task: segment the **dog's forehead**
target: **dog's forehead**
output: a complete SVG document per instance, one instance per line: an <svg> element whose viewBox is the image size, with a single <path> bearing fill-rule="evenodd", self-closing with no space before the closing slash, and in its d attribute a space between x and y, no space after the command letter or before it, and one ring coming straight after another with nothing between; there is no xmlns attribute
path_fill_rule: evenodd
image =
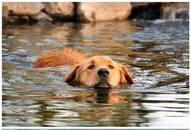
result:
<svg viewBox="0 0 191 130"><path fill-rule="evenodd" d="M114 62L110 57L106 56L94 56L90 58L90 62L93 63L99 63L97 64L102 63L113 63Z"/></svg>

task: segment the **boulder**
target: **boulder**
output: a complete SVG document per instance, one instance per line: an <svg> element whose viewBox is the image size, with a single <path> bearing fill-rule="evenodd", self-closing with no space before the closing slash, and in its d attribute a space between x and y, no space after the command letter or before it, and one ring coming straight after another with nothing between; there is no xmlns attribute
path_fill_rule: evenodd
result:
<svg viewBox="0 0 191 130"><path fill-rule="evenodd" d="M147 6L151 3L154 3L152 2L131 2L132 8L137 8L145 6Z"/></svg>
<svg viewBox="0 0 191 130"><path fill-rule="evenodd" d="M45 11L50 15L54 17L54 16L57 17L57 16L60 17L72 17L74 14L74 6L72 2L52 2L50 3L46 3Z"/></svg>
<svg viewBox="0 0 191 130"><path fill-rule="evenodd" d="M170 3L162 3L161 6L160 10L161 12L161 18L166 19L172 20L177 19L189 19L189 2L180 2L172 3L168 2Z"/></svg>
<svg viewBox="0 0 191 130"><path fill-rule="evenodd" d="M83 2L78 4L77 14L80 20L85 21L93 22L98 21L118 20L122 20L127 19L131 12L131 10L132 8L130 3L129 2L119 3L118 2L116 3L112 2L108 3L104 2L106 3L101 2L99 3L89 3Z"/></svg>
<svg viewBox="0 0 191 130"><path fill-rule="evenodd" d="M36 15L41 12L41 11L44 7L44 4L43 4L39 2L4 2L3 5L3 7L8 9L9 13L9 15Z"/></svg>
<svg viewBox="0 0 191 130"><path fill-rule="evenodd" d="M50 16L43 12L41 12L37 15L31 16L32 19L42 22L48 22L53 21L53 20Z"/></svg>
<svg viewBox="0 0 191 130"><path fill-rule="evenodd" d="M4 20L8 18L8 16L9 12L7 7L5 6L3 6L2 9L2 17Z"/></svg>

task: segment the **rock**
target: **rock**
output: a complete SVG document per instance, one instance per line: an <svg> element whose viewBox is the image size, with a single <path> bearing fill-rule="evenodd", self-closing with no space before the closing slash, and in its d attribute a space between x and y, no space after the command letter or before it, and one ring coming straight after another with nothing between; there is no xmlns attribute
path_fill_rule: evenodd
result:
<svg viewBox="0 0 191 130"><path fill-rule="evenodd" d="M136 8L140 7L147 6L151 3L153 2L131 2L132 8Z"/></svg>
<svg viewBox="0 0 191 130"><path fill-rule="evenodd" d="M130 3L129 2L119 3L111 3L113 2L107 3L89 3L83 2L78 4L77 14L80 20L84 21L88 21L92 22L99 21L116 20L122 20L127 19L131 12L131 8L132 8Z"/></svg>
<svg viewBox="0 0 191 130"><path fill-rule="evenodd" d="M172 20L177 19L189 19L189 2L177 2L175 3L162 3L161 6L160 10L161 12L161 18L166 19Z"/></svg>
<svg viewBox="0 0 191 130"><path fill-rule="evenodd" d="M72 17L74 14L74 6L72 2L50 2L52 3L47 3L45 9L46 13L47 13L52 16L55 17L53 16L58 17Z"/></svg>
<svg viewBox="0 0 191 130"><path fill-rule="evenodd" d="M48 15L45 13L41 12L37 15L31 16L31 18L37 20L37 21L46 22L53 21L53 19Z"/></svg>
<svg viewBox="0 0 191 130"><path fill-rule="evenodd" d="M2 8L2 15L3 19L7 19L8 18L9 10L8 12L8 7L4 6Z"/></svg>
<svg viewBox="0 0 191 130"><path fill-rule="evenodd" d="M39 2L4 2L3 5L4 9L6 7L8 10L9 11L9 15L36 15L44 8L44 4L43 4Z"/></svg>

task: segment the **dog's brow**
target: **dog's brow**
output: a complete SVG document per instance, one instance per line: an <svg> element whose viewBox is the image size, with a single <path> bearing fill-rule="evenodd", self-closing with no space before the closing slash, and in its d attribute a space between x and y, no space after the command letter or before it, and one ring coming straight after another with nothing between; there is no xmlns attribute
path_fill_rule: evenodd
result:
<svg viewBox="0 0 191 130"><path fill-rule="evenodd" d="M95 62L96 61L92 60L91 59L90 64L95 64Z"/></svg>
<svg viewBox="0 0 191 130"><path fill-rule="evenodd" d="M106 63L111 63L113 62L109 59L104 59L103 61Z"/></svg>

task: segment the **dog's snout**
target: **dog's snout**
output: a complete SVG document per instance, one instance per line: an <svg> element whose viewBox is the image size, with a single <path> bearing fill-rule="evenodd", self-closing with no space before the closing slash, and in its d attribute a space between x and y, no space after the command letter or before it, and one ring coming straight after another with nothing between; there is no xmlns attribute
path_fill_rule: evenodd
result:
<svg viewBox="0 0 191 130"><path fill-rule="evenodd" d="M103 68L102 68L100 69L99 69L97 73L99 75L97 76L103 77L107 77L109 75L109 71L107 69Z"/></svg>

